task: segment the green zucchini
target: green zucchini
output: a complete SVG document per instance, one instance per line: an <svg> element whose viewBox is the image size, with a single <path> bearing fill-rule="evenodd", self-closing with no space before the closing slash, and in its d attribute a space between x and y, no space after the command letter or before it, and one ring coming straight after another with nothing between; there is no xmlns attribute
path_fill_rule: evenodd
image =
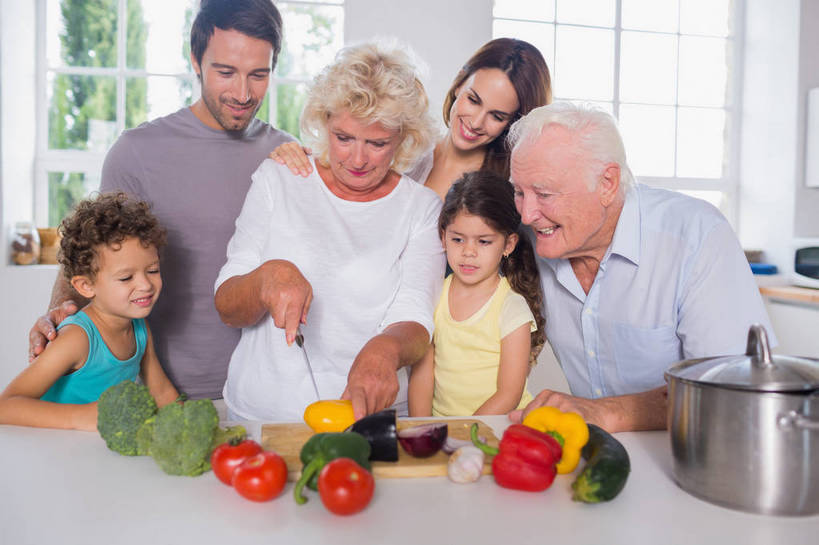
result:
<svg viewBox="0 0 819 545"><path fill-rule="evenodd" d="M589 503L596 503L613 499L624 487L630 471L630 460L627 452L621 443L604 430L592 424L588 424L589 434L589 441L583 448L581 453L583 458L588 461L580 474L572 484L573 494L573 500Z"/></svg>

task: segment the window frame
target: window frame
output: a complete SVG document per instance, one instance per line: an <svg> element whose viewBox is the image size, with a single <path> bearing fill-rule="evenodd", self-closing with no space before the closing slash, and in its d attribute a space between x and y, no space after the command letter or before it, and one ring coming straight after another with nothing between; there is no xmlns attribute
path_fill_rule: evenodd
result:
<svg viewBox="0 0 819 545"><path fill-rule="evenodd" d="M730 67L727 82L730 91L726 95L726 103L721 107L701 107L705 109L722 110L726 116L726 131L724 157L726 163L722 178L638 176L638 181L652 186L681 191L721 191L724 196L720 210L736 228L738 214L741 137L742 89L743 74L745 18L745 0L732 0L732 33L725 38L731 42ZM558 0L555 3L555 15L552 21L535 20L492 16L493 28L495 20L518 21L551 25L555 28L551 44L557 57L557 30L559 26L576 28L611 29L614 35L613 90L611 103L614 116L619 119L620 106L624 103L620 100L620 75L622 24L622 0L615 0L615 19L613 27L558 22L556 16ZM673 36L678 40L677 56L679 61L679 42L681 36L701 36L696 34L682 34L679 29L675 32L624 29L628 32ZM674 173L677 165L678 111L681 106L677 95L674 104L667 104L675 109L674 153ZM578 101L584 99L556 94L554 100ZM554 72L555 66L550 66L551 75L558 82L560 76ZM626 104L651 105L655 104L636 102L626 102ZM675 83L679 91L679 77Z"/></svg>

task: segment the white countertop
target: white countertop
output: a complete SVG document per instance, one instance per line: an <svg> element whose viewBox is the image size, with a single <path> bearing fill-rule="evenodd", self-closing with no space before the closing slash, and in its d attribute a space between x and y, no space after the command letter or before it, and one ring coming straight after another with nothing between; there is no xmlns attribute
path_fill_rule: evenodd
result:
<svg viewBox="0 0 819 545"><path fill-rule="evenodd" d="M666 432L625 433L616 435L630 453L632 472L624 491L612 502L594 505L572 502L570 485L575 476L558 476L551 488L539 494L500 489L488 475L475 484L457 485L444 478L378 479L374 499L363 512L346 518L327 513L315 492L306 505L297 506L292 498L292 482L276 500L259 504L244 499L209 472L197 478L165 475L150 457L124 457L108 450L97 433L45 430L0 425L0 545L82 544L169 544L173 543L236 544L272 543L301 545L327 543L335 545L372 543L420 545L435 544L643 544L819 544L819 516L786 518L747 514L712 505L683 492L671 479L671 453ZM483 419L500 435L508 423L503 416ZM258 440L261 425L250 423L249 432Z"/></svg>

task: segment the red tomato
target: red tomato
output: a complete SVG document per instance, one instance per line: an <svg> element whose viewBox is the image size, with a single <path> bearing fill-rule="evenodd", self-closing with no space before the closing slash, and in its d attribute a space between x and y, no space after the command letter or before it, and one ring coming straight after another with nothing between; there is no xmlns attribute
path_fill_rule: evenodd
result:
<svg viewBox="0 0 819 545"><path fill-rule="evenodd" d="M218 446L213 452L211 456L211 465L214 473L219 480L228 485L231 485L232 476L235 469L246 459L261 452L264 449L257 443L249 438L234 445L230 443L224 443Z"/></svg>
<svg viewBox="0 0 819 545"><path fill-rule="evenodd" d="M318 478L318 488L322 502L330 512L340 515L349 515L359 512L367 506L374 494L374 479L370 473L350 458L337 458L324 466Z"/></svg>
<svg viewBox="0 0 819 545"><path fill-rule="evenodd" d="M233 473L232 484L239 494L248 499L260 502L268 501L280 494L286 484L288 473L286 464L281 456L271 451L265 451L244 460Z"/></svg>

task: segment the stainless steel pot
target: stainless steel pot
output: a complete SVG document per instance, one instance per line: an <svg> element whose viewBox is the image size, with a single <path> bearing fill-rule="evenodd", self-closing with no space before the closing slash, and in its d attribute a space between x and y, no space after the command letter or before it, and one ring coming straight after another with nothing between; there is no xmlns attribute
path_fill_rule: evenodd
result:
<svg viewBox="0 0 819 545"><path fill-rule="evenodd" d="M762 326L755 325L750 328L746 355L686 360L673 365L664 375L669 385L668 423L673 457L673 477L682 489L707 501L728 507L758 513L784 515L807 515L819 513L819 359L771 355L766 332Z"/></svg>

